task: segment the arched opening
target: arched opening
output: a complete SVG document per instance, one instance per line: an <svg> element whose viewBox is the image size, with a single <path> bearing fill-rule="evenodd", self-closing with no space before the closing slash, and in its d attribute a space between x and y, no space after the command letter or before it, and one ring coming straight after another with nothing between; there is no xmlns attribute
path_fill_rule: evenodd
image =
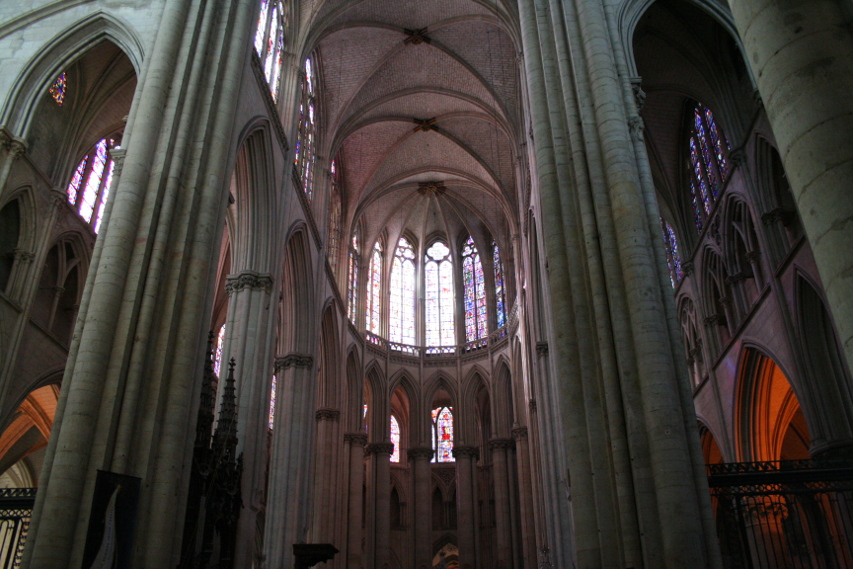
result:
<svg viewBox="0 0 853 569"><path fill-rule="evenodd" d="M15 251L18 245L21 222L21 216L19 200L15 198L0 209L0 292L5 292L11 275L15 260Z"/></svg>
<svg viewBox="0 0 853 569"><path fill-rule="evenodd" d="M0 488L29 488L37 486L41 470L44 451L50 436L60 388L56 383L35 389L27 395L16 411L9 425L0 436Z"/></svg>

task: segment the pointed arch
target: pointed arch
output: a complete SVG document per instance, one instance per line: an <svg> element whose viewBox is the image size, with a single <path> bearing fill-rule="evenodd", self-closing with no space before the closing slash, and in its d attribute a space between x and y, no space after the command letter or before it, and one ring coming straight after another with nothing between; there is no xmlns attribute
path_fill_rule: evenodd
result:
<svg viewBox="0 0 853 569"><path fill-rule="evenodd" d="M344 419L348 428L347 430L353 432L360 431L363 426L363 405L365 400L364 383L357 346L354 344L349 347L347 352L346 363L346 381L347 395L346 406L343 412Z"/></svg>
<svg viewBox="0 0 853 569"><path fill-rule="evenodd" d="M279 353L284 354L292 352L307 354L311 351L314 328L314 297L313 272L310 248L310 237L305 223L301 222L294 226L288 238L285 250L284 268L282 278L282 306L279 338L280 342Z"/></svg>
<svg viewBox="0 0 853 569"><path fill-rule="evenodd" d="M138 77L145 57L143 44L127 23L104 11L98 10L76 22L55 36L45 45L38 49L37 54L23 67L22 71L12 84L7 102L1 105L0 124L4 124L10 131L23 138L27 136L33 121L36 108L48 87L65 68L99 43L106 40L117 46L128 57Z"/></svg>
<svg viewBox="0 0 853 569"><path fill-rule="evenodd" d="M342 395L341 391L340 374L339 336L337 318L337 308L332 299L326 306L322 314L320 345L320 364L318 372L318 393L317 402L319 408L340 409Z"/></svg>

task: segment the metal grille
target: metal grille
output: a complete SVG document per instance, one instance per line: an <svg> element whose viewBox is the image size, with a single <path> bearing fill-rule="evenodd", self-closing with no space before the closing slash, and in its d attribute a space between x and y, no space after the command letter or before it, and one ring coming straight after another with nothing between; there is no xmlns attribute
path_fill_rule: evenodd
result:
<svg viewBox="0 0 853 569"><path fill-rule="evenodd" d="M853 566L853 460L800 460L792 461L717 464L708 466L710 487L724 565L728 569L841 569Z"/></svg>
<svg viewBox="0 0 853 569"><path fill-rule="evenodd" d="M0 569L10 569L19 567L21 563L21 558L30 523L36 492L36 488L6 488L0 490Z"/></svg>

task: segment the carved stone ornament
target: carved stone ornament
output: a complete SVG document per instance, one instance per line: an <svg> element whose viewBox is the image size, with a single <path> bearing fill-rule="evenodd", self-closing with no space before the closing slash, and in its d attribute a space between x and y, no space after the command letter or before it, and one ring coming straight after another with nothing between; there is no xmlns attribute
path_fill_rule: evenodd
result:
<svg viewBox="0 0 853 569"><path fill-rule="evenodd" d="M336 409L326 408L320 408L315 413L315 417L318 422L325 420L337 422L340 416L340 411Z"/></svg>
<svg viewBox="0 0 853 569"><path fill-rule="evenodd" d="M634 97L635 103L636 108L638 113L641 112L644 106L646 98L646 94L641 87L640 80L638 77L636 80L632 80L632 92Z"/></svg>
<svg viewBox="0 0 853 569"><path fill-rule="evenodd" d="M628 117L628 126L631 133L641 139L642 139L644 128L644 122L642 118L637 115Z"/></svg>
<svg viewBox="0 0 853 569"><path fill-rule="evenodd" d="M535 413L537 410L537 404L535 399L531 399L529 402L529 409L531 413Z"/></svg>
<svg viewBox="0 0 853 569"><path fill-rule="evenodd" d="M447 189L444 182L438 181L431 181L427 182L418 182L418 193L422 195L441 195L445 193Z"/></svg>
<svg viewBox="0 0 853 569"><path fill-rule="evenodd" d="M718 315L714 314L714 315L709 316L704 319L704 324L707 326L712 326L717 325L719 319Z"/></svg>
<svg viewBox="0 0 853 569"><path fill-rule="evenodd" d="M350 444L350 446L355 446L364 447L367 443L367 434L363 432L351 432L344 434L344 441Z"/></svg>
<svg viewBox="0 0 853 569"><path fill-rule="evenodd" d="M25 262L28 263L33 261L35 257L34 253L30 251L18 248L15 248L13 251L15 261L21 263Z"/></svg>
<svg viewBox="0 0 853 569"><path fill-rule="evenodd" d="M437 468L433 469L433 474L437 476L445 485L450 485L454 481L455 475L455 468L443 467L445 468Z"/></svg>
<svg viewBox="0 0 853 569"><path fill-rule="evenodd" d="M275 362L275 367L276 371L284 370L292 367L295 368L310 369L313 365L313 357L309 355L305 354L292 353L283 357L277 358Z"/></svg>
<svg viewBox="0 0 853 569"><path fill-rule="evenodd" d="M53 188L50 193L50 199L53 206L60 211L64 211L68 202L68 197L64 189L58 188Z"/></svg>
<svg viewBox="0 0 853 569"><path fill-rule="evenodd" d="M23 155L26 151L28 147L27 142L23 139L15 137L9 142L8 151L13 158L17 158Z"/></svg>
<svg viewBox="0 0 853 569"><path fill-rule="evenodd" d="M454 458L458 459L462 457L470 458L476 460L479 456L479 451L477 447L473 446L465 446L461 445L457 446L455 445L452 450Z"/></svg>
<svg viewBox="0 0 853 569"><path fill-rule="evenodd" d="M229 275L226 279L226 293L230 296L233 292L242 290L246 288L254 290L261 290L268 293L272 290L272 278L270 274L264 273L259 273L252 271L245 271L236 275Z"/></svg>
<svg viewBox="0 0 853 569"><path fill-rule="evenodd" d="M412 30L404 28L404 32L408 37L404 40L404 44L420 45L422 43L431 44L431 39L427 36L428 28L424 27L424 28Z"/></svg>
<svg viewBox="0 0 853 569"><path fill-rule="evenodd" d="M509 449L514 448L515 444L515 440L511 438L494 438L489 441L489 447L492 451L499 450L505 450Z"/></svg>
<svg viewBox="0 0 853 569"><path fill-rule="evenodd" d="M384 454L390 456L394 450L394 444L390 442L381 442L377 443L371 443L365 447L365 455L376 454Z"/></svg>
<svg viewBox="0 0 853 569"><path fill-rule="evenodd" d="M432 459L434 452L432 448L428 447L415 447L407 450L407 456L409 460L424 459L428 461Z"/></svg>
<svg viewBox="0 0 853 569"><path fill-rule="evenodd" d="M549 347L547 342L537 342L536 347L536 351L539 356L547 356L549 352Z"/></svg>
<svg viewBox="0 0 853 569"><path fill-rule="evenodd" d="M689 276L693 274L694 270L694 264L691 260L686 262L682 263L682 270L685 276Z"/></svg>
<svg viewBox="0 0 853 569"><path fill-rule="evenodd" d="M512 430L512 434L513 438L517 441L522 440L526 440L528 437L528 427L517 427Z"/></svg>
<svg viewBox="0 0 853 569"><path fill-rule="evenodd" d="M734 166L740 166L746 163L746 153L743 148L735 148L729 152L728 156L730 163Z"/></svg>

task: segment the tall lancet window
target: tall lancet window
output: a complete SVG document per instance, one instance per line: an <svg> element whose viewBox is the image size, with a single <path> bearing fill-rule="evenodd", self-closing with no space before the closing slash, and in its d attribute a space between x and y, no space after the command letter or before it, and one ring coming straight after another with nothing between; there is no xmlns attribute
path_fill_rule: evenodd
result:
<svg viewBox="0 0 853 569"><path fill-rule="evenodd" d="M381 300L381 285L383 264L382 259L382 248L381 244L378 240L374 246L369 267L366 296L367 303L366 310L366 330L377 334L380 333Z"/></svg>
<svg viewBox="0 0 853 569"><path fill-rule="evenodd" d="M498 328L503 327L506 323L506 295L504 286L503 269L499 248L496 242L492 243L494 267L495 290L496 306L496 319Z"/></svg>
<svg viewBox="0 0 853 569"><path fill-rule="evenodd" d="M280 0L261 0L259 21L257 26L254 45L261 62L261 65L273 99L277 99L281 73L285 22L283 6Z"/></svg>
<svg viewBox="0 0 853 569"><path fill-rule="evenodd" d="M223 323L218 333L216 343L214 355L214 373L219 376L221 367L223 350L224 343L225 337L226 325Z"/></svg>
<svg viewBox="0 0 853 569"><path fill-rule="evenodd" d="M479 253L470 235L462 249L462 265L464 296L465 319L466 341L474 341L487 336L487 308L482 264Z"/></svg>
<svg viewBox="0 0 853 569"><path fill-rule="evenodd" d="M668 222L661 218L661 223L664 242L666 250L668 268L670 273L671 283L674 289L683 277L680 254L676 235L672 227Z"/></svg>
<svg viewBox="0 0 853 569"><path fill-rule="evenodd" d="M297 138L294 163L299 173L304 193L310 202L313 197L313 187L316 144L316 110L315 106L316 72L314 60L310 57L305 60L303 69L301 99L299 110L299 117Z"/></svg>
<svg viewBox="0 0 853 569"><path fill-rule="evenodd" d="M348 264L347 310L348 317L354 324L357 312L358 273L359 269L359 238L358 231L354 232L350 246Z"/></svg>
<svg viewBox="0 0 853 569"><path fill-rule="evenodd" d="M75 207L79 215L98 233L111 186L114 166L110 153L115 143L115 140L103 138L95 146L81 161L78 165L67 188L67 198L69 203Z"/></svg>
<svg viewBox="0 0 853 569"><path fill-rule="evenodd" d="M415 329L414 325L415 317L415 250L405 237L401 237L396 248L391 272L390 301L389 338L393 342L411 345L415 343Z"/></svg>
<svg viewBox="0 0 853 569"><path fill-rule="evenodd" d="M432 448L435 451L431 462L454 462L454 458L452 454L453 444L453 420L452 409L449 407L440 407L432 410Z"/></svg>
<svg viewBox="0 0 853 569"><path fill-rule="evenodd" d="M451 346L456 344L454 316L453 274L450 250L443 241L435 241L426 252L424 261L425 266L426 334L426 346Z"/></svg>
<svg viewBox="0 0 853 569"><path fill-rule="evenodd" d="M333 160L330 167L331 181L331 191L329 207L329 214L327 244L327 258L334 274L336 274L339 253L341 213L341 202L337 163Z"/></svg>
<svg viewBox="0 0 853 569"><path fill-rule="evenodd" d="M698 231L701 231L717 200L722 187L728 177L729 171L727 160L729 144L725 135L718 126L710 109L698 103L694 110L688 147L690 164L690 187L694 220Z"/></svg>
<svg viewBox="0 0 853 569"><path fill-rule="evenodd" d="M395 463L400 463L400 439L401 437L399 424L395 416L391 414L390 419L390 440L395 447L389 461Z"/></svg>

